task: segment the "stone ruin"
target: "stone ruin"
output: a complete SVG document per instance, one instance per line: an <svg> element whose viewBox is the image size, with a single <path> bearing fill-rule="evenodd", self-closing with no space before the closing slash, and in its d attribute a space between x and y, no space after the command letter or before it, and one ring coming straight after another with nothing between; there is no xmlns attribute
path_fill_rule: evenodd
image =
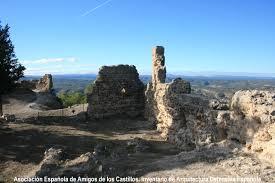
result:
<svg viewBox="0 0 275 183"><path fill-rule="evenodd" d="M92 93L88 97L88 115L93 118L97 118L101 119L106 117L123 116L129 116L133 117L143 114L146 119L154 123L163 138L172 143L177 145L181 150L190 150L224 140L230 140L237 141L248 146L252 151L259 152L266 157L275 157L274 143L275 137L275 96L274 92L258 91L237 91L230 102L224 103L216 99L210 99L202 95L191 93L191 86L189 82L178 78L169 83L165 83L166 77L166 72L164 50L160 45L152 49L152 62L153 67L152 76L152 81L147 84L144 92L144 86L139 79L137 69L133 66L126 65L110 66L105 66L100 69L99 74L94 84Z"/></svg>
<svg viewBox="0 0 275 183"><path fill-rule="evenodd" d="M152 81L147 84L145 89L143 84L140 80L135 66L124 65L110 66L103 66L100 70L91 92L88 96L88 107L87 112L90 118L101 119L111 117L135 117L144 114L144 117L155 124L162 137L175 144L183 150L187 151L197 148L199 153L205 150L206 155L209 147L217 147L217 151L219 151L218 143L213 143L218 141L222 142L220 147L227 146L227 140L237 141L245 145L249 151L258 153L259 157L271 162L274 166L275 152L275 93L271 92L254 90L254 91L237 91L230 102L230 111L228 106L216 100L210 100L202 96L191 93L191 87L190 82L178 78L169 83L165 83L166 77L166 72L164 50L160 45L152 49L153 54L152 63L153 61ZM67 160L61 149L56 149L52 148L46 151L43 160L32 173L30 176L37 176L41 177L45 175L55 177L62 175L78 175L85 176L90 173L94 175L98 175L102 173L102 163L99 156L102 153L100 145L93 153L86 153L72 160ZM37 83L36 88L42 91L49 91L52 87L52 76L46 75ZM134 139L134 141L127 143L127 147L134 147L137 152L145 151L148 147L138 139ZM219 153L223 152L228 150L223 148ZM102 147L106 150L106 145ZM201 146L207 147L204 149Z"/></svg>
<svg viewBox="0 0 275 183"><path fill-rule="evenodd" d="M275 166L275 103L275 91L251 90L245 90L243 91L237 91L234 95L231 100L230 106L230 110L219 111L217 118L217 124L225 129L227 134L227 139L232 139L241 143L245 145L248 151L253 153L257 155L257 157L266 161L270 161Z"/></svg>
<svg viewBox="0 0 275 183"><path fill-rule="evenodd" d="M211 121L208 115L209 112L208 101L197 95L191 94L191 86L189 82L178 78L169 83L165 83L166 75L164 48L160 46L158 46L152 49L153 55L153 72L152 81L147 84L147 88L145 92L146 103L145 104L145 118L155 123L159 132L160 132L162 137L166 138L168 141L176 144L183 149L190 149L195 148L196 145L202 144L214 141L217 137L216 128L215 130L211 124L210 126Z"/></svg>
<svg viewBox="0 0 275 183"><path fill-rule="evenodd" d="M211 142L217 139L218 133L216 128L210 124L213 121L210 114L209 101L197 95L191 94L191 87L190 83L180 78L175 79L170 83L165 83L166 77L166 72L164 50L162 46L153 47L152 58L152 63L153 67L152 76L152 81L147 84L145 92L144 89L144 84L140 81L138 72L134 66L125 65L111 66L103 66L100 70L98 76L93 85L92 91L88 96L88 107L87 112L89 117L93 119L101 119L109 117L120 117L127 116L134 117L142 115L147 119L155 124L162 137L166 138L170 142L177 144L180 148L191 149L198 145Z"/></svg>
<svg viewBox="0 0 275 183"><path fill-rule="evenodd" d="M100 119L108 117L123 117L121 116L135 117L143 114L144 110L144 87L143 83L139 80L139 75L134 65L118 65L116 66L103 66L100 70L96 79L93 85L92 92L88 96L88 117L93 118Z"/></svg>
<svg viewBox="0 0 275 183"><path fill-rule="evenodd" d="M39 92L51 92L53 87L53 83L52 76L51 74L45 74L43 77L38 80L23 80L18 83L20 88L23 88L33 90Z"/></svg>
<svg viewBox="0 0 275 183"><path fill-rule="evenodd" d="M152 63L153 67L152 76L152 80L153 86L154 86L159 83L165 83L166 77L165 57L164 54L164 47L160 46L158 46L153 49L152 56L153 61Z"/></svg>
<svg viewBox="0 0 275 183"><path fill-rule="evenodd" d="M41 92L49 92L51 91L53 86L52 75L50 74L46 74L37 82L36 86L36 90L40 91Z"/></svg>
<svg viewBox="0 0 275 183"><path fill-rule="evenodd" d="M229 103L225 103L199 95L191 93L190 83L179 78L174 80L170 83L165 83L165 75L166 71L164 63L164 47L157 47L153 49L153 71L152 82L148 83L145 95L145 116L149 121L153 121L156 125L158 130L164 138L170 142L175 144L180 148L184 150L189 150L203 146L226 140L238 142L246 146L247 150L255 154L260 158L268 161L272 160L274 165L275 153L275 92L271 91L249 90L236 92Z"/></svg>

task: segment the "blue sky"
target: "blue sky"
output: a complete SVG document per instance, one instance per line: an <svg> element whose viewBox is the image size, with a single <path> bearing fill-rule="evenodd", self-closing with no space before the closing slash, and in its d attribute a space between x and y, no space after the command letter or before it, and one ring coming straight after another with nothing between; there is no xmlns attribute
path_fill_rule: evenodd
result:
<svg viewBox="0 0 275 183"><path fill-rule="evenodd" d="M100 66L104 65L127 64L135 64L140 74L149 74L151 70L151 48L156 45L163 45L165 49L167 72L176 74L197 75L218 74L225 73L235 75L250 75L256 73L260 75L275 76L275 0L269 0L107 0L46 0L42 1L32 0L1 0L0 17L2 25L8 23L11 28L11 36L14 44L17 57L27 67L26 74L40 75L46 73L60 74L71 73L97 73Z"/></svg>

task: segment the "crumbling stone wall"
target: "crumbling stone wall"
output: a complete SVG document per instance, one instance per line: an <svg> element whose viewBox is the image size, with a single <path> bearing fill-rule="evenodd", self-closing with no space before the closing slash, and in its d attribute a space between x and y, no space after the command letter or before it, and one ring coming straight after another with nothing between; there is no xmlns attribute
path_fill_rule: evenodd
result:
<svg viewBox="0 0 275 183"><path fill-rule="evenodd" d="M193 149L198 145L206 144L214 141L219 138L218 130L214 123L213 117L216 113L209 109L209 101L197 95L191 94L191 88L190 83L179 78L174 80L170 83L165 83L166 73L166 69L164 63L164 47L158 46L153 49L153 67L152 82L148 83L145 93L146 100L145 107L145 118L151 121L155 122L158 131L161 132L161 136L165 138L170 142L177 144L181 148L187 150Z"/></svg>
<svg viewBox="0 0 275 183"><path fill-rule="evenodd" d="M246 145L248 151L256 154L260 158L272 162L275 166L275 99L275 92L270 91L254 90L245 90L241 91L237 91L232 98L230 106L232 110L224 111L220 111L217 118L217 122L219 126L223 126L226 131L227 138L236 140Z"/></svg>
<svg viewBox="0 0 275 183"><path fill-rule="evenodd" d="M164 52L164 47L160 46L156 46L152 51L153 67L152 81L153 85L154 86L159 83L165 83L166 75L165 59Z"/></svg>
<svg viewBox="0 0 275 183"><path fill-rule="evenodd" d="M50 74L45 74L43 77L38 80L23 80L18 83L20 88L28 89L37 91L38 92L51 92L52 88L53 88L53 84L52 75Z"/></svg>
<svg viewBox="0 0 275 183"><path fill-rule="evenodd" d="M53 86L52 75L50 74L46 74L37 82L36 86L36 90L38 90L40 92L50 92Z"/></svg>
<svg viewBox="0 0 275 183"><path fill-rule="evenodd" d="M97 78L94 82L92 92L88 96L88 113L89 117L94 118L99 118L99 119L113 116L120 117L125 115L130 117L134 117L143 114L144 110L144 84L140 81L138 73L135 66L125 65L118 65L116 66L103 66L100 70L98 74Z"/></svg>

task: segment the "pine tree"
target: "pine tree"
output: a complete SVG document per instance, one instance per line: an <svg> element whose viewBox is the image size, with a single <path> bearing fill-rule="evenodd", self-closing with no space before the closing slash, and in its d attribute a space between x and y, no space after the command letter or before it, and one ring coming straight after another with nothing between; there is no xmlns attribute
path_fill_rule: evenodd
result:
<svg viewBox="0 0 275 183"><path fill-rule="evenodd" d="M2 95L12 90L15 86L15 82L17 81L24 76L24 73L25 67L18 63L18 60L15 55L14 51L14 47L10 38L9 29L10 27L7 25L3 27L1 25L1 21L0 24L0 114L2 117Z"/></svg>

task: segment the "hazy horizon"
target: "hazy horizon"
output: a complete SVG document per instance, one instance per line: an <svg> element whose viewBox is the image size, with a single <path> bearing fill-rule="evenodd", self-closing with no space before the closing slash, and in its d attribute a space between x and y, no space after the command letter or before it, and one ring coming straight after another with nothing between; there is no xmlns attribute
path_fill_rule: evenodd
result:
<svg viewBox="0 0 275 183"><path fill-rule="evenodd" d="M167 73L167 76L177 76L196 77L238 77L259 78L270 78L275 79L275 74L271 73L237 73L215 72L193 72L189 71L191 72L175 73ZM99 73L68 73L64 74L56 73L45 73L41 74L27 74L24 76L29 77L40 77L44 75L45 74L51 74L54 76L84 76L93 75L95 76ZM151 73L139 73L139 75L144 76L151 76Z"/></svg>

